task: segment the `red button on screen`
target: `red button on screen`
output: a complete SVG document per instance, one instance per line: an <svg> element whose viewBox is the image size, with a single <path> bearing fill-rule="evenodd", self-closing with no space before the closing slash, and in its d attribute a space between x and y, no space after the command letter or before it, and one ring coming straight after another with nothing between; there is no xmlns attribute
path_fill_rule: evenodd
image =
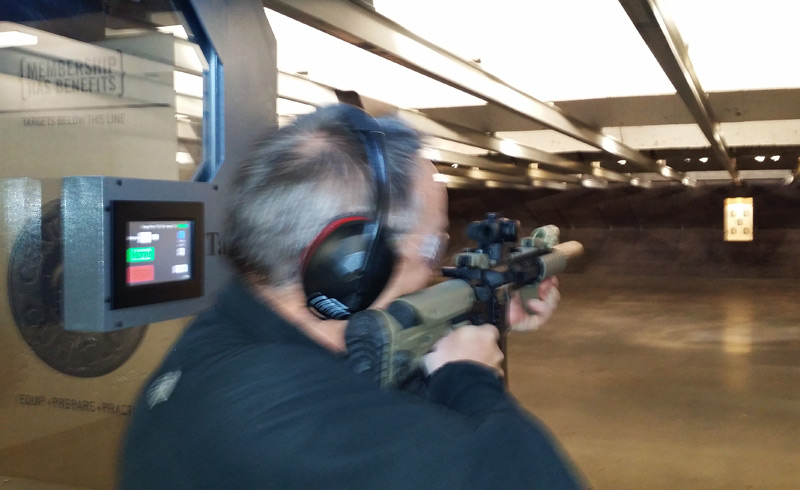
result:
<svg viewBox="0 0 800 490"><path fill-rule="evenodd" d="M143 265L141 266L130 266L127 270L127 284L135 284L145 282L153 281L155 277L154 265Z"/></svg>

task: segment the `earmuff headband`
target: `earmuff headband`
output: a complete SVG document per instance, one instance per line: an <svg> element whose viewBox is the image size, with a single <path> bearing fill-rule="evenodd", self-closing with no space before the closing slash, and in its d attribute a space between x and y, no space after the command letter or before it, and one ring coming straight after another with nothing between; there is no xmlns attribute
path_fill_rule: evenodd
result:
<svg viewBox="0 0 800 490"><path fill-rule="evenodd" d="M358 134L364 145L367 161L376 184L376 209L374 222L367 225L365 231L371 240L371 245L366 253L364 270L370 271L375 266L376 249L381 242L377 238L384 233L386 216L388 212L388 177L384 155L385 146L383 129L375 119L363 110L353 106L342 104L344 115L352 129Z"/></svg>

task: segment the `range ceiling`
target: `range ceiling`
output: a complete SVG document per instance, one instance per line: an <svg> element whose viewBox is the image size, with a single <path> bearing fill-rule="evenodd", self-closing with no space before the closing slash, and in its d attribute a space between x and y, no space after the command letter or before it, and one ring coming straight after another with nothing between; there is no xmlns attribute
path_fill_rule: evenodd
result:
<svg viewBox="0 0 800 490"><path fill-rule="evenodd" d="M284 84L279 83L279 95L296 103L280 103L282 115L296 114L336 100L333 89L354 90L383 108L396 107L432 136L430 148L442 150L441 170L452 175L448 186L526 187L549 185L562 189L581 184L590 187L679 184L692 186L710 182L752 180L790 183L798 171L800 139L800 64L790 61L800 45L793 23L800 17L800 3L789 0L765 0L757 2L726 2L719 0L568 0L557 2L430 0L321 1L317 0L265 1L265 10L278 42L278 65ZM519 178L494 181L473 157L512 167L499 172ZM467 175L451 170L454 164L480 170ZM560 181L551 175L537 175L537 170L569 175ZM492 145L481 141L480 132L498 138Z"/></svg>

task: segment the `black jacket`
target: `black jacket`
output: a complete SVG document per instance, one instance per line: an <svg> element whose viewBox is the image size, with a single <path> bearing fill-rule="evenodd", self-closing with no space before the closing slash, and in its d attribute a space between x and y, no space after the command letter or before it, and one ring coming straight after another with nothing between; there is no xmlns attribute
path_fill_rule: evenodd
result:
<svg viewBox="0 0 800 490"><path fill-rule="evenodd" d="M235 281L222 293L216 306L198 317L177 342L158 371L145 386L136 407L122 453L120 484L121 490L242 489L417 489L572 489L584 486L543 426L514 402L496 375L487 369L467 363L447 364L428 379L429 400L398 391L381 390L374 382L352 372L344 359L327 352L256 299L242 283Z"/></svg>

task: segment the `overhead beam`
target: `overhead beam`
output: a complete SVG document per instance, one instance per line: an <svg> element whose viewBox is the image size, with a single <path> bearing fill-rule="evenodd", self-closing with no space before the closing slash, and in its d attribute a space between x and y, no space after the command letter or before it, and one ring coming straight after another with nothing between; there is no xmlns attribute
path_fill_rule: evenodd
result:
<svg viewBox="0 0 800 490"><path fill-rule="evenodd" d="M458 175L450 169L440 166L439 169L440 173L437 176L437 180L444 183L449 188L475 188L479 189L492 188L502 188L520 190L528 190L540 188L544 188L562 191L580 187L574 184L545 181L535 181L528 183L518 183L499 180L478 180L460 175Z"/></svg>
<svg viewBox="0 0 800 490"><path fill-rule="evenodd" d="M434 120L427 116L414 111L400 110L398 115L420 131L450 141L466 144L487 150L503 154L507 156L548 165L568 172L590 172L590 165L562 157L558 155L520 144L512 140L497 137L490 134Z"/></svg>
<svg viewBox="0 0 800 490"><path fill-rule="evenodd" d="M792 177L791 171L783 169L765 170L741 170L742 177L748 181L761 180L782 180L788 177ZM700 182L713 180L722 181L728 178L727 172L723 170L702 171L688 172L688 175Z"/></svg>
<svg viewBox="0 0 800 490"><path fill-rule="evenodd" d="M561 156L524 145L509 139L499 138L493 135L467 128L439 122L419 112L400 109L396 109L392 111L422 133L449 141L468 145L516 158L549 166L565 172L585 174L592 174L595 170L588 164L565 158ZM317 106L336 102L336 96L332 88L295 75L279 72L278 77L278 96L294 101ZM633 184L633 178L610 170L604 170L606 179ZM562 174L540 170L528 176L538 179L566 181L563 179L549 177ZM510 168L518 168L513 166L494 162L490 162L496 166L494 170L502 172L511 172ZM366 109L369 111L372 100L362 97Z"/></svg>
<svg viewBox="0 0 800 490"><path fill-rule="evenodd" d="M468 168L477 168L515 177L524 177L526 172L526 166L522 167L509 164L495 162L485 157L476 155L470 155L442 149L431 148L424 152L424 156L428 159L437 162L452 164Z"/></svg>
<svg viewBox="0 0 800 490"><path fill-rule="evenodd" d="M532 180L543 180L564 183L580 184L581 178L576 175L551 172L506 164L498 163L481 156L470 155L439 149L431 149L424 155L429 159L441 164L455 164L459 166L446 168L447 173L484 180L496 180L509 182L530 184Z"/></svg>
<svg viewBox="0 0 800 490"><path fill-rule="evenodd" d="M316 0L264 0L265 6L361 48L383 57L431 78L500 106L578 140L626 160L646 171L659 171L655 161L596 128L567 114L553 105L538 100L514 88L470 63L421 38L362 4L346 1ZM678 175L676 180L681 180L684 176Z"/></svg>
<svg viewBox="0 0 800 490"><path fill-rule="evenodd" d="M459 176L479 181L492 181L525 185L531 185L531 181L523 175L516 176L498 173L475 168L463 167L454 168L446 164L437 164L436 166L440 173L444 173L447 175Z"/></svg>
<svg viewBox="0 0 800 490"><path fill-rule="evenodd" d="M599 167L595 167L591 169L591 175L604 179L618 182L631 183L631 177L626 176L613 171L609 170Z"/></svg>
<svg viewBox="0 0 800 490"><path fill-rule="evenodd" d="M719 165L728 170L732 179L737 185L741 185L741 178L731 153L725 142L706 95L693 68L686 45L672 19L665 11L659 0L618 0L668 77L711 146L712 155Z"/></svg>
<svg viewBox="0 0 800 490"><path fill-rule="evenodd" d="M580 175L565 174L561 174L535 168L528 168L527 175L533 179L538 180L545 180L578 184L582 181ZM631 183L630 178L627 183Z"/></svg>

